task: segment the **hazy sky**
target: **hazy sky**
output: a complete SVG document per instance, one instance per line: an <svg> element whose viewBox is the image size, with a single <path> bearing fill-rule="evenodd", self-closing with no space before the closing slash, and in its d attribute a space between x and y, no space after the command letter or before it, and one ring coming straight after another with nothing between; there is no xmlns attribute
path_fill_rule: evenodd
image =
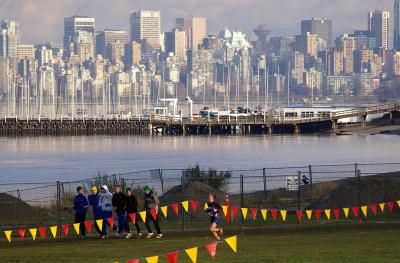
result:
<svg viewBox="0 0 400 263"><path fill-rule="evenodd" d="M366 27L367 11L378 8L392 11L393 0L87 0L0 0L0 19L13 19L21 22L23 41L27 43L33 43L51 41L62 43L63 27L63 18L72 15L85 15L95 17L98 31L105 28L114 29L123 29L128 30L128 17L129 11L140 9L147 9L162 10L162 30L168 30L172 28L176 17L191 14L208 17L208 33L217 33L225 24L232 28L237 28L249 33L260 23L266 23L271 29L274 35L291 35L296 34L300 31L299 20L314 17L326 17L334 20L334 33L350 32L354 29L362 29Z"/></svg>

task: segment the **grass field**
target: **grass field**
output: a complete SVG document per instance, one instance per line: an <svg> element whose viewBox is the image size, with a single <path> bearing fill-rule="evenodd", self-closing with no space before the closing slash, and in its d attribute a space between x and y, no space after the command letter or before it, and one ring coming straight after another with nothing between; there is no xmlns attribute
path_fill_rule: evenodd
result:
<svg viewBox="0 0 400 263"><path fill-rule="evenodd" d="M260 229L245 229L238 241L238 254L235 254L225 243L218 245L216 262L313 262L400 262L400 223L369 223L365 224L347 223L345 224L325 224L297 226L276 226ZM0 240L0 262L124 262L128 259L141 258L148 256L160 255L178 250L199 246L199 253L198 262L213 262L204 248L205 244L214 241L206 231L182 234L178 233L165 233L165 238L161 240L134 240L116 239L100 240L95 238L81 239L76 238L33 242L28 240L23 242L17 240L9 244L4 240ZM191 262L185 253L181 253L179 262ZM160 257L160 262L167 262L164 257ZM227 231L226 236L237 234ZM143 258L140 262L146 262Z"/></svg>

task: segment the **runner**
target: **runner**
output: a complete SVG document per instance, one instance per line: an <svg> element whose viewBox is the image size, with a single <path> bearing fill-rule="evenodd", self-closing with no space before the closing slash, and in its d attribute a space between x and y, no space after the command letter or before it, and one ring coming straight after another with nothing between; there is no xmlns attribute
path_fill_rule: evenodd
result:
<svg viewBox="0 0 400 263"><path fill-rule="evenodd" d="M222 211L222 207L216 202L216 198L215 194L210 193L208 196L208 201L207 206L209 207L205 210L210 216L211 224L210 228L210 232L212 232L215 238L219 241L221 240L221 236L223 235L223 229L219 226L219 222L221 218L220 214Z"/></svg>

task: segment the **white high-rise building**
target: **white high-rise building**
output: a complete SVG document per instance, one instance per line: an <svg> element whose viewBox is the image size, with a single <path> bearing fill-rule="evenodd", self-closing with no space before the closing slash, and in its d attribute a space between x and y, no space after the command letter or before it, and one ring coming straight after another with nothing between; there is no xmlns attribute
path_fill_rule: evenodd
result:
<svg viewBox="0 0 400 263"><path fill-rule="evenodd" d="M130 35L131 41L141 42L144 40L151 46L154 48L158 48L160 45L161 24L160 20L161 16L159 11L140 10L135 12L131 12L130 17Z"/></svg>
<svg viewBox="0 0 400 263"><path fill-rule="evenodd" d="M377 40L377 47L385 49L389 49L389 31L390 17L390 13L387 11L376 10L368 13L368 30L374 33Z"/></svg>
<svg viewBox="0 0 400 263"><path fill-rule="evenodd" d="M1 20L0 23L0 56L5 57L17 57L18 49L18 45L19 45L21 41L20 28L19 22L8 20Z"/></svg>

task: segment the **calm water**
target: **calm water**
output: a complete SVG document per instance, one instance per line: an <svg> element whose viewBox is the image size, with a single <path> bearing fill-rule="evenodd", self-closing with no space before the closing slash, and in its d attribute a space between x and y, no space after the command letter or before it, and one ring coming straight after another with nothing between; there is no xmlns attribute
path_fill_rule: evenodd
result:
<svg viewBox="0 0 400 263"><path fill-rule="evenodd" d="M0 138L0 173L1 183L20 182L43 182L60 180L64 181L88 178L95 176L98 172L115 173L161 168L184 168L197 163L204 167L212 167L220 169L249 169L266 167L301 166L312 164L360 163L381 162L400 162L399 148L400 144L400 137L387 135L365 136L266 136L246 137L242 136L232 137L96 137L52 137L30 138Z"/></svg>

